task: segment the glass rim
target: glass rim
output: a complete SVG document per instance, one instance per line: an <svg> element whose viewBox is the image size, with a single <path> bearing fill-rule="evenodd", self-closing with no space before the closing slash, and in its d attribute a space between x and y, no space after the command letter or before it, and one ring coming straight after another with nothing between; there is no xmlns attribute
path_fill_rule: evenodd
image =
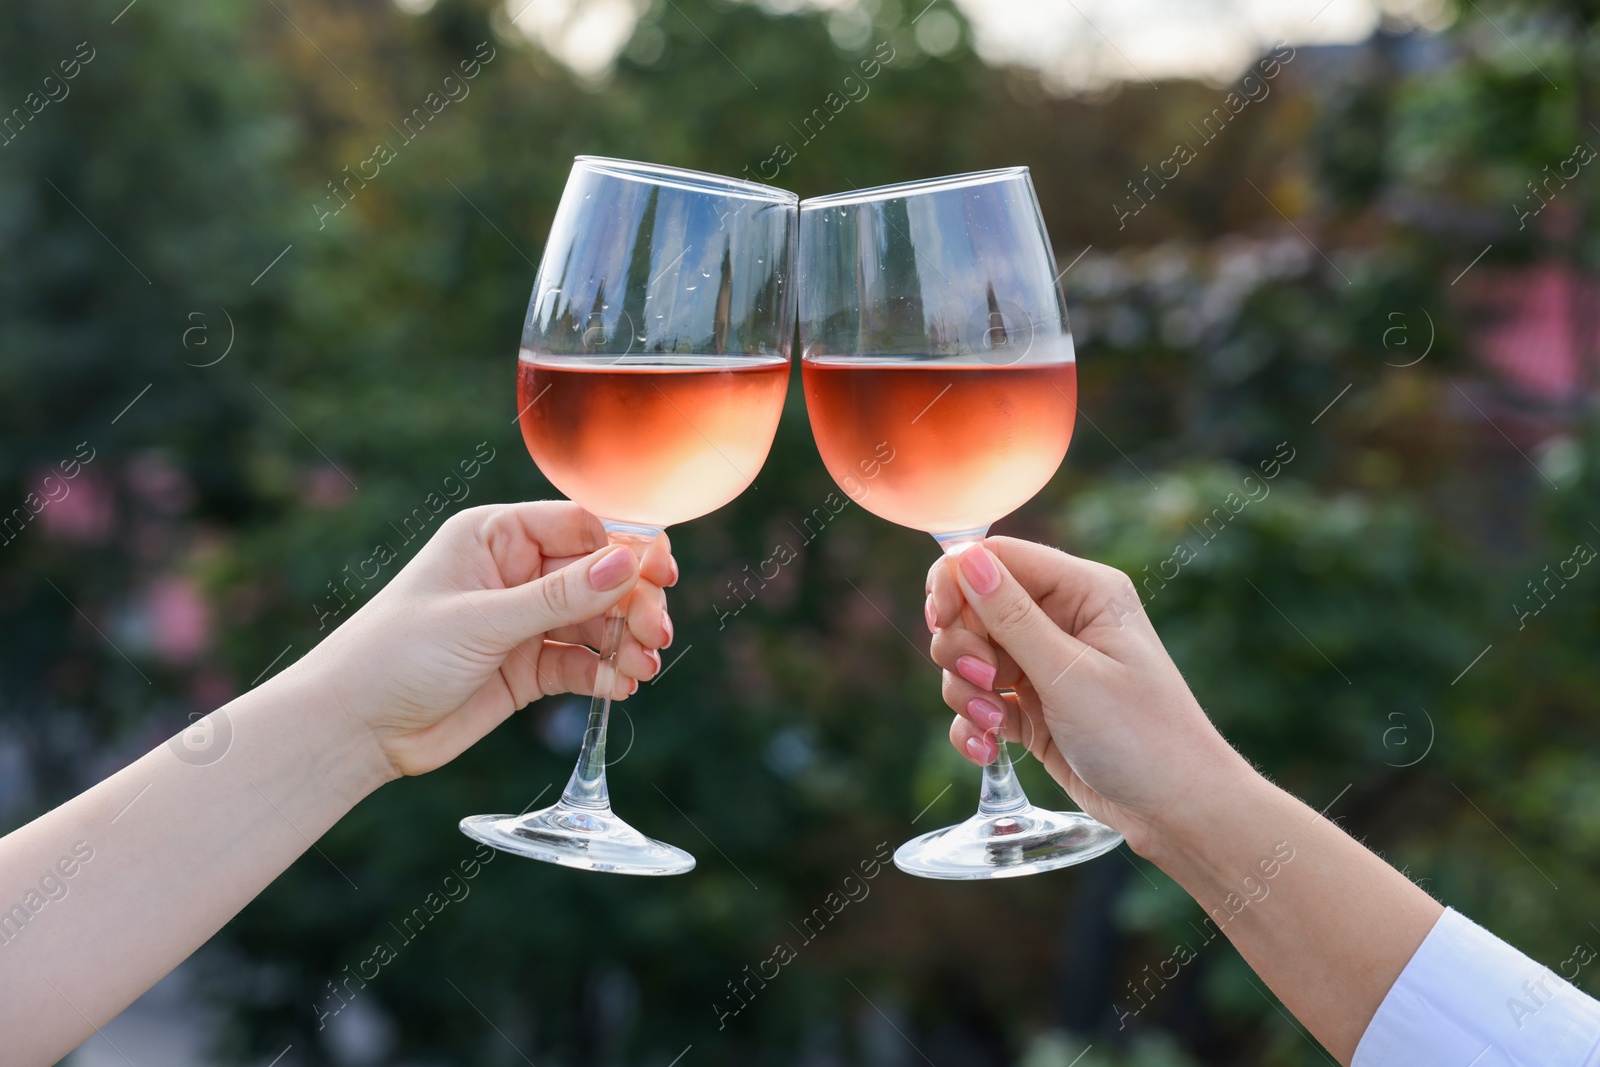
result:
<svg viewBox="0 0 1600 1067"><path fill-rule="evenodd" d="M794 205L799 201L798 195L787 190L728 176L659 164L594 155L579 155L574 157L574 169L580 169L620 179L658 185L694 192L727 196L771 203Z"/></svg>
<svg viewBox="0 0 1600 1067"><path fill-rule="evenodd" d="M919 179L839 193L807 198L800 201L801 211L818 208L844 206L861 203L899 199L915 195L992 184L1030 175L1029 167L1020 165L938 177Z"/></svg>

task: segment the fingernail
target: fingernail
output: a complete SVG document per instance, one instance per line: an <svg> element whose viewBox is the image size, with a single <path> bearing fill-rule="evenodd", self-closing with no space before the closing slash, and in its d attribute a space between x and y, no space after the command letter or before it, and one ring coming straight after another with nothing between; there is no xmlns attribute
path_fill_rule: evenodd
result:
<svg viewBox="0 0 1600 1067"><path fill-rule="evenodd" d="M662 617L662 626L666 634L666 639L662 646L663 648L670 647L672 643L674 635L674 628L669 614L664 611Z"/></svg>
<svg viewBox="0 0 1600 1067"><path fill-rule="evenodd" d="M937 631L937 616L933 597L931 594L926 598L925 605L925 617L929 631L932 633Z"/></svg>
<svg viewBox="0 0 1600 1067"><path fill-rule="evenodd" d="M973 720L986 729L994 729L1002 725L1004 720L1004 711L992 702L984 699L975 697L967 703L968 714Z"/></svg>
<svg viewBox="0 0 1600 1067"><path fill-rule="evenodd" d="M662 660L659 651L652 649L647 652L654 665L654 672L659 674L662 664Z"/></svg>
<svg viewBox="0 0 1600 1067"><path fill-rule="evenodd" d="M588 578L592 587L599 591L611 590L625 581L632 569L632 553L626 548L620 545L591 565Z"/></svg>
<svg viewBox="0 0 1600 1067"><path fill-rule="evenodd" d="M958 565L974 591L981 595L991 594L1000 587L1001 579L999 570L994 559L982 545L974 545L958 555Z"/></svg>
<svg viewBox="0 0 1600 1067"><path fill-rule="evenodd" d="M680 575L679 566L675 558L669 556L669 561L671 565L671 577L668 583L669 587L677 585Z"/></svg>
<svg viewBox="0 0 1600 1067"><path fill-rule="evenodd" d="M629 679L630 685L628 691L629 695L636 693L639 687L639 683L637 679Z"/></svg>
<svg viewBox="0 0 1600 1067"><path fill-rule="evenodd" d="M984 690L991 690L997 674L997 668L972 655L965 655L958 658L956 662L957 673L966 680Z"/></svg>
<svg viewBox="0 0 1600 1067"><path fill-rule="evenodd" d="M993 758L993 753L989 744L985 739L975 737L968 739L965 746L967 751L972 758L982 764L987 765Z"/></svg>

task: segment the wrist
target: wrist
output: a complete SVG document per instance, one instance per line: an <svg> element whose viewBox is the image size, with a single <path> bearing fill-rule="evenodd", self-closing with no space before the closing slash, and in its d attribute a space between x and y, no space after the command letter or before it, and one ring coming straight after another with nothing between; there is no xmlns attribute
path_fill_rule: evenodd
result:
<svg viewBox="0 0 1600 1067"><path fill-rule="evenodd" d="M1282 821L1274 814L1288 796L1263 777L1219 736L1219 750L1204 762L1187 787L1149 820L1149 831L1137 852L1170 876L1204 904L1206 899L1225 895L1256 860L1270 856L1277 841L1268 839Z"/></svg>
<svg viewBox="0 0 1600 1067"><path fill-rule="evenodd" d="M252 692L275 729L288 732L298 739L304 763L330 791L346 800L351 807L387 782L399 777L373 731L339 695L338 687L320 673L315 652L281 672Z"/></svg>

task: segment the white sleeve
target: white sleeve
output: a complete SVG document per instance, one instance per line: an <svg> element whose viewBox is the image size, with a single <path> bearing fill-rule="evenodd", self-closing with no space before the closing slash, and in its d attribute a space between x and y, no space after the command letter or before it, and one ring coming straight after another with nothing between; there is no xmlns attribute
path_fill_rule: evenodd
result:
<svg viewBox="0 0 1600 1067"><path fill-rule="evenodd" d="M1600 1003L1451 908L1447 909L1394 983L1362 1037L1351 1067L1422 1067L1436 1064L1451 1067L1574 1067L1600 1065ZM1585 944L1560 966L1574 974L1597 954Z"/></svg>

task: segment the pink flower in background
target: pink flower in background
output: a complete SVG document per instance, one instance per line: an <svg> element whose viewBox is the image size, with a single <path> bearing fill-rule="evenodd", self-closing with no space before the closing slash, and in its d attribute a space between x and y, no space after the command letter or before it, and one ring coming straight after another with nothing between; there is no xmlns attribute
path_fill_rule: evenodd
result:
<svg viewBox="0 0 1600 1067"><path fill-rule="evenodd" d="M1591 315L1586 322L1591 335L1583 337L1584 320L1578 313L1579 306L1600 300L1600 286L1593 278L1581 278L1564 264L1544 264L1511 271L1483 272L1472 292L1479 308L1488 313L1490 321L1478 331L1477 340L1485 360L1513 385L1532 398L1560 402L1576 397L1593 379L1595 368L1583 368L1582 357L1600 342L1600 320Z"/></svg>
<svg viewBox="0 0 1600 1067"><path fill-rule="evenodd" d="M340 507L349 499L351 488L350 484L338 470L330 466L312 468L305 476L303 490L306 503L313 507L327 509Z"/></svg>
<svg viewBox="0 0 1600 1067"><path fill-rule="evenodd" d="M142 607L149 647L161 658L170 663L180 663L192 660L207 647L211 630L211 621L209 608L197 585L189 579L170 577L157 580L146 589Z"/></svg>
<svg viewBox="0 0 1600 1067"><path fill-rule="evenodd" d="M84 544L99 544L110 540L115 528L116 514L114 493L96 471L80 470L76 478L64 482L66 493L62 495L61 471L46 468L35 481L36 490L41 499L48 499L45 488L47 477L55 479L48 483L58 498L46 506L37 518L44 535Z"/></svg>

